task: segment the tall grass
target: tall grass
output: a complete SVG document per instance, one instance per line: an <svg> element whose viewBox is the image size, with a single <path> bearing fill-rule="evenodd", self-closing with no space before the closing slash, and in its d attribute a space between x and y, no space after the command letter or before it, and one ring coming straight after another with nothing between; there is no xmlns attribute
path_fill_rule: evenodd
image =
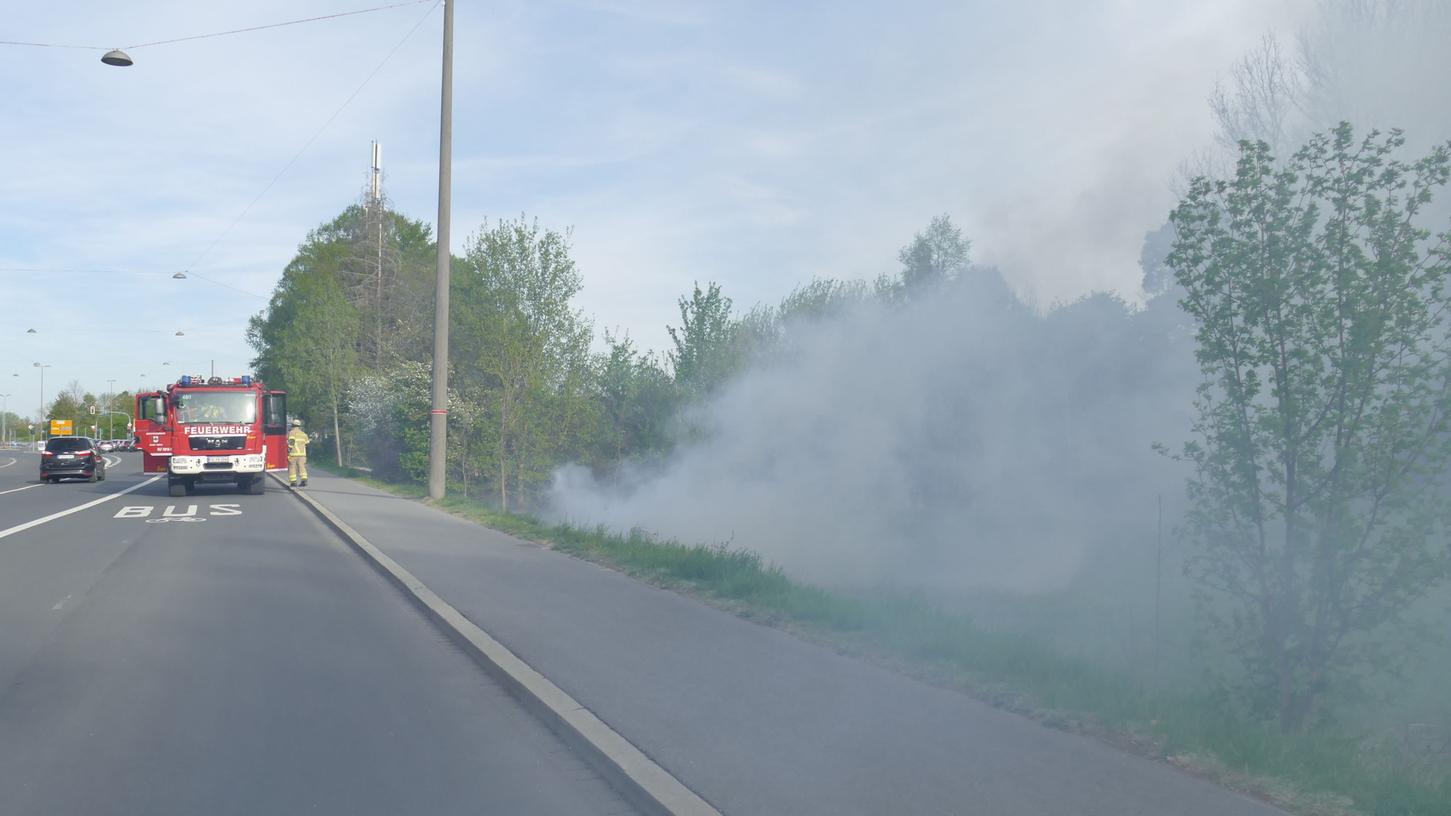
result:
<svg viewBox="0 0 1451 816"><path fill-rule="evenodd" d="M722 545L694 546L659 539L638 529L622 535L605 529L546 523L530 517L499 512L475 500L451 496L437 503L442 509L500 531L611 566L658 585L691 592L756 620L781 626L936 683L958 687L988 701L1058 727L1089 733L1258 795L1299 813L1327 816L1358 813L1376 816L1447 816L1451 810L1451 761L1405 758L1358 735L1328 727L1294 735L1235 714L1209 694L1189 689L1155 689L1083 659L1068 656L1032 639L981 629L967 615L948 613L918 594L848 593L797 582L754 552ZM424 494L418 487L362 480L374 486L416 499Z"/></svg>

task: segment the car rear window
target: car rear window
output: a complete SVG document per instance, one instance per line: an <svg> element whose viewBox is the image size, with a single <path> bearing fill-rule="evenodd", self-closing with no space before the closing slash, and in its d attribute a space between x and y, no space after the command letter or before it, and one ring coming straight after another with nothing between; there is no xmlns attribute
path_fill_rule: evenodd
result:
<svg viewBox="0 0 1451 816"><path fill-rule="evenodd" d="M84 438L64 437L66 438L53 438L47 441L46 450L53 452L66 452L90 449L92 446L91 440Z"/></svg>

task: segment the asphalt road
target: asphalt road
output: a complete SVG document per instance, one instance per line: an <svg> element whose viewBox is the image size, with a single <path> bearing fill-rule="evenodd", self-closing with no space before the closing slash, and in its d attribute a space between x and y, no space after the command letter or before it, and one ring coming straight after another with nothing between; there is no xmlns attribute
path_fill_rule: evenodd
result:
<svg viewBox="0 0 1451 816"><path fill-rule="evenodd" d="M383 551L712 804L727 814L791 814L795 816L841 816L845 814L978 814L996 816L1284 816L1281 811L1155 762L987 706L961 694L913 680L602 568L319 471L307 491Z"/></svg>
<svg viewBox="0 0 1451 816"><path fill-rule="evenodd" d="M139 456L120 454L105 483L38 484L35 453L0 451L0 814L26 814L610 814L630 812L617 795L283 490L250 497L220 485L181 500L166 497L165 483L139 473Z"/></svg>

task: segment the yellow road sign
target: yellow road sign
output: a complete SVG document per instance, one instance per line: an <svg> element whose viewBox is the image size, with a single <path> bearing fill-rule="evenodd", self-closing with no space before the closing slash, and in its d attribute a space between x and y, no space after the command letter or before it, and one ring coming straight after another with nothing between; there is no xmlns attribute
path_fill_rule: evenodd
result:
<svg viewBox="0 0 1451 816"><path fill-rule="evenodd" d="M54 419L50 421L50 433L53 437L59 435L63 436L74 435L73 420L66 419L64 420Z"/></svg>

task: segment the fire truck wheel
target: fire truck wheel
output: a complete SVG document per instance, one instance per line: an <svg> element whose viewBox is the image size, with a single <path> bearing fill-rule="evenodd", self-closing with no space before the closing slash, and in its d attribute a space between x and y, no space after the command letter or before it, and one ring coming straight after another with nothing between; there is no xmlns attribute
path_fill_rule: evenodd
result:
<svg viewBox="0 0 1451 816"><path fill-rule="evenodd" d="M195 479L186 479L184 482L184 490L186 495L192 495L195 493L196 483Z"/></svg>
<svg viewBox="0 0 1451 816"><path fill-rule="evenodd" d="M263 495L265 491L265 476L255 476L250 479L246 486L246 492L251 495Z"/></svg>
<svg viewBox="0 0 1451 816"><path fill-rule="evenodd" d="M173 497L184 497L187 493L187 485L183 480L176 479L168 481L169 496Z"/></svg>

